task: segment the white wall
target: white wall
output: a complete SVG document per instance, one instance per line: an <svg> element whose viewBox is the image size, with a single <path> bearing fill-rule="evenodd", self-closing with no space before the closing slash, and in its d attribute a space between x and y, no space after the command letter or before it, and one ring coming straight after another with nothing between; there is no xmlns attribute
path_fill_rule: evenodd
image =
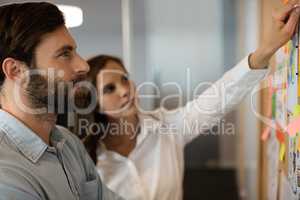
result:
<svg viewBox="0 0 300 200"><path fill-rule="evenodd" d="M71 34L75 39L77 43L78 47L78 51L83 57L87 58L92 55L101 54L111 54L122 57L123 52L122 49L122 15L121 0L46 0L46 1L57 4L73 5L81 7L83 11L83 16L84 20L82 26L70 29ZM10 3L17 2L15 3L28 2L38 2L42 0L1 0L0 4Z"/></svg>
<svg viewBox="0 0 300 200"><path fill-rule="evenodd" d="M78 2L84 13L84 21L83 25L77 28L70 29L72 34L76 40L79 48L79 53L85 57L89 57L96 54L111 54L122 57L123 52L122 49L122 17L121 0L86 0Z"/></svg>
<svg viewBox="0 0 300 200"><path fill-rule="evenodd" d="M222 0L223 8L223 44L224 68L224 72L229 70L239 62L237 55L238 50L237 47L237 20L238 22L237 15L237 2L240 0ZM235 130L233 135L220 135L219 140L219 163L220 167L225 168L231 168L229 169L235 168L236 156L235 152L237 151L236 144L237 140L237 136L239 132L236 125L235 126ZM225 119L226 123L235 124L235 110L230 113L226 115Z"/></svg>
<svg viewBox="0 0 300 200"><path fill-rule="evenodd" d="M206 81L214 81L221 77L224 70L223 61L223 51L222 0L212 0L208 1L190 0L132 0L133 21L133 74L138 83L147 80L152 80L160 86L167 82L178 82L184 92L184 104L187 94L186 73L186 69L190 68L191 85L191 89L201 82ZM199 139L198 144L190 148L187 160L190 167L196 167L201 165L210 158L217 159L218 153L218 140L217 136L204 136ZM169 94L179 94L175 87L163 88L161 98L157 100L155 106L158 106L158 102L165 96ZM165 105L169 108L177 107L178 99L174 98Z"/></svg>
<svg viewBox="0 0 300 200"><path fill-rule="evenodd" d="M149 67L154 69L155 75L160 76L155 78L161 83L172 81L176 81L181 84L184 88L186 80L185 74L186 68L190 68L191 72L192 86L196 86L199 82L204 81L216 80L221 75L223 67L222 46L222 35L221 6L219 0L204 1L194 0L151 0L146 2L147 45L146 52L148 61L147 63ZM166 95L170 92L165 91Z"/></svg>
<svg viewBox="0 0 300 200"><path fill-rule="evenodd" d="M259 132L258 121L255 116L251 109L250 94L248 96L242 104L241 104L237 113L237 123L239 130L239 142L242 143L237 143L239 151L237 151L239 159L239 183L241 194L243 200L254 200L258 199L258 191L257 191L259 159L258 149L260 140L259 136ZM259 0L240 0L238 10L239 8L239 38L238 49L240 49L238 57L240 58L256 49L259 39ZM257 96L257 101L255 107L259 109L259 99Z"/></svg>

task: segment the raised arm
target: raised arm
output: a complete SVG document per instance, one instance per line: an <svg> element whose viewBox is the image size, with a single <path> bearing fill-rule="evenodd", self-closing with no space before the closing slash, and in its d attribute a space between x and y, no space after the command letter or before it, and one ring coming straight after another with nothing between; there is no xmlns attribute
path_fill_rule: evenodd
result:
<svg viewBox="0 0 300 200"><path fill-rule="evenodd" d="M222 122L220 120L238 104L239 104L246 95L264 78L267 73L268 62L274 53L292 37L294 33L299 20L300 10L298 5L298 1L293 1L281 9L273 13L273 24L272 28L262 44L258 48L257 50L244 59L232 69L223 75L223 77L213 84L198 97L194 100L188 103L184 108L180 108L176 113L164 111L161 108L158 115L165 127L169 127L172 133L176 132L176 136L182 144L186 144L200 134L208 131L217 124Z"/></svg>

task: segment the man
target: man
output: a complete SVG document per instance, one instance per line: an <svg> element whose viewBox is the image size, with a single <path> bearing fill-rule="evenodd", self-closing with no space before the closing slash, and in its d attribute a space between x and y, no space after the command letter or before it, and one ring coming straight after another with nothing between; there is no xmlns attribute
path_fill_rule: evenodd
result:
<svg viewBox="0 0 300 200"><path fill-rule="evenodd" d="M77 54L75 42L65 27L63 15L56 6L49 3L35 3L13 4L0 7L0 61L1 65L0 76L1 93L0 128L0 199L28 200L47 199L51 200L90 199L121 199L103 185L95 170L94 165L84 149L80 141L65 129L61 127L55 126L57 115L61 105L65 105L61 99L69 98L70 85L75 84L84 78L89 69L87 63Z"/></svg>

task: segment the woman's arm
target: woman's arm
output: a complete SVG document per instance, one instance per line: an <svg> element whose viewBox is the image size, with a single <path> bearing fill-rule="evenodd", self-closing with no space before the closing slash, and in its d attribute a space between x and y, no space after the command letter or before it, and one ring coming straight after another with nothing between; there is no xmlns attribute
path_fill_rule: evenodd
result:
<svg viewBox="0 0 300 200"><path fill-rule="evenodd" d="M225 122L221 121L223 117L239 104L242 100L266 75L268 71L268 69L252 70L249 65L249 57L248 56L233 68L224 74L223 77L214 83L199 96L191 102L188 102L186 106L177 110L168 111L163 109L160 109L157 115L164 126L178 139L180 143L185 144L189 142L200 134L206 134L210 133L212 134L216 132L215 127L217 125L227 125ZM231 130L223 129L221 131L225 131L229 132L221 134L232 134Z"/></svg>
<svg viewBox="0 0 300 200"><path fill-rule="evenodd" d="M255 52L243 60L232 69L223 75L223 77L213 84L198 97L194 100L188 103L184 108L180 108L177 112L171 111L173 112L164 111L161 109L157 116L159 117L164 126L172 132L176 134L177 138L185 144L187 143L199 135L199 134L209 132L215 125L222 124L221 119L237 105L241 102L244 97L266 76L268 63L273 54L293 36L299 19L300 12L297 0L285 6L282 10L273 13L273 25L269 35Z"/></svg>
<svg viewBox="0 0 300 200"><path fill-rule="evenodd" d="M299 0L291 0L289 4L285 6L280 10L274 11L272 15L273 23L272 21L272 26L268 31L267 29L267 34L263 40L262 44L259 47L250 57L249 61L251 69L260 69L266 67L268 64L270 59L278 49L288 42L294 34L299 21L300 11L300 4Z"/></svg>

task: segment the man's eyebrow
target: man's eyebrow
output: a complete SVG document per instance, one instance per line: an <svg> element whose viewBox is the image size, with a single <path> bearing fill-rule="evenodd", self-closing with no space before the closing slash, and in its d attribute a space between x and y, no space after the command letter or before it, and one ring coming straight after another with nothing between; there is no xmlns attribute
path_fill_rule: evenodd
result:
<svg viewBox="0 0 300 200"><path fill-rule="evenodd" d="M66 51L74 51L72 50L76 49L76 47L69 45L65 45L63 46L57 50L56 49L56 53L58 53Z"/></svg>

